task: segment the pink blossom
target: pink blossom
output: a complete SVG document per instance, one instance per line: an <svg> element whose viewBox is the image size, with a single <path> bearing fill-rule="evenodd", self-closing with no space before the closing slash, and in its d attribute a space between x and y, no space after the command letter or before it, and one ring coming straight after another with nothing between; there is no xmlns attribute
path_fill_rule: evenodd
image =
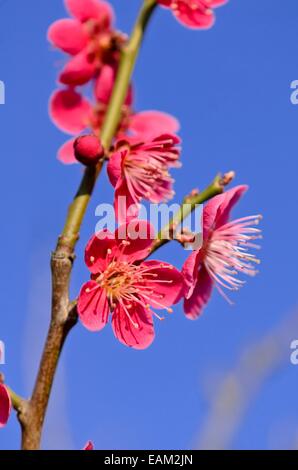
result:
<svg viewBox="0 0 298 470"><path fill-rule="evenodd" d="M74 89L70 88L55 91L50 99L49 108L49 113L55 125L63 131L74 136L84 131L91 131L97 135L100 135L100 130L102 126L111 94L114 82L114 70L109 66L104 66L95 84L95 90L96 102L93 104ZM132 91L130 90L127 97L125 105L122 111L122 117L118 132L120 138L129 135L141 138L150 138L161 133L176 133L179 129L179 123L175 118L167 114L156 111L147 111L139 113L133 113L131 109L132 99ZM58 154L59 160L66 164L77 163L74 153L73 147L75 138L68 141L59 149Z"/></svg>
<svg viewBox="0 0 298 470"><path fill-rule="evenodd" d="M74 151L76 159L81 163L87 166L91 166L96 165L99 161L104 155L104 150L98 137L92 134L84 135L77 138L74 143Z"/></svg>
<svg viewBox="0 0 298 470"><path fill-rule="evenodd" d="M249 216L229 222L230 212L246 190L248 186L238 186L226 192L211 199L206 205L203 212L203 232L204 242L201 248L193 252L186 261L182 271L186 288L184 307L185 312L188 318L195 319L200 315L203 309L210 299L214 284L222 295L229 301L222 288L234 291L239 289L244 283L235 276L239 273L243 273L253 276L257 272L253 264L260 262L254 255L248 252L248 248L258 248L252 241L260 237L260 230L254 227L260 220L261 216Z"/></svg>
<svg viewBox="0 0 298 470"><path fill-rule="evenodd" d="M169 134L163 134L145 142L135 142L135 138L131 144L129 141L119 141L108 163L108 174L111 182L115 189L115 196L114 203L117 219L122 223L131 218L137 217L138 213L138 205L143 198L154 203L165 202L172 198L174 194L173 189L173 180L170 175L168 169L175 167L180 167L179 157L180 155L180 149L176 146L181 142L177 136Z"/></svg>
<svg viewBox="0 0 298 470"><path fill-rule="evenodd" d="M213 26L215 20L214 15L212 8L218 7L226 3L228 0L158 0L158 3L162 5L167 8L170 8L175 16L184 26L195 29L204 29L209 28Z"/></svg>
<svg viewBox="0 0 298 470"><path fill-rule="evenodd" d="M181 273L170 264L159 261L142 261L149 253L154 235L152 226L144 221L136 221L132 223L120 226L114 235L105 230L92 237L87 245L85 253L85 262L91 273L91 280L82 286L78 302L78 312L81 321L86 328L92 331L99 331L107 324L110 312L112 316L112 325L115 336L125 345L138 349L145 349L152 343L154 336L153 316L162 319L153 309L164 309L171 313L171 306L179 301L182 295L183 283Z"/></svg>
<svg viewBox="0 0 298 470"><path fill-rule="evenodd" d="M66 7L72 17L55 21L50 27L48 33L48 39L53 45L69 55L70 59L65 66L59 77L60 82L67 85L81 85L86 83L97 75L101 69L103 65L107 63L112 64L119 61L119 48L117 41L123 42L123 38L111 29L114 17L113 9L108 2L100 0L65 0Z"/></svg>
<svg viewBox="0 0 298 470"><path fill-rule="evenodd" d="M94 446L92 442L90 441L88 441L84 447L83 450L90 451L94 450Z"/></svg>
<svg viewBox="0 0 298 470"><path fill-rule="evenodd" d="M11 405L11 400L10 395L5 385L1 383L0 384L0 428L4 427L7 423L10 415L11 409L12 403Z"/></svg>

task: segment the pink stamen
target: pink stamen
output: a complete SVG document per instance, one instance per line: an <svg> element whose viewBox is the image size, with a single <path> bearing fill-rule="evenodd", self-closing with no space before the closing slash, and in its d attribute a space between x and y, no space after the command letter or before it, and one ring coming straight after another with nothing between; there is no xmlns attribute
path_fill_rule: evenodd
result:
<svg viewBox="0 0 298 470"><path fill-rule="evenodd" d="M210 276L214 281L216 286L222 295L229 301L221 287L231 290L238 290L245 282L234 277L240 272L253 276L258 273L252 263L259 264L260 261L252 254L248 252L248 248L259 248L259 246L249 242L260 237L261 230L251 226L259 223L261 216L249 216L228 223L213 231L203 248L205 251L204 264Z"/></svg>

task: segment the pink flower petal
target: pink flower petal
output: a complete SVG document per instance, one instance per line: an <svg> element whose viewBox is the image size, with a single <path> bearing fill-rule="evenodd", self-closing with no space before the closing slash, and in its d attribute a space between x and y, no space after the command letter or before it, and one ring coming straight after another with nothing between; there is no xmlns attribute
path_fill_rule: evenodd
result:
<svg viewBox="0 0 298 470"><path fill-rule="evenodd" d="M91 451L94 450L94 446L92 442L90 441L88 441L84 447L83 450L87 451Z"/></svg>
<svg viewBox="0 0 298 470"><path fill-rule="evenodd" d="M194 320L198 318L201 314L204 308L210 299L213 287L213 282L204 267L202 267L199 272L197 281L195 287L191 296L189 299L185 299L184 304L184 310L186 315L189 319Z"/></svg>
<svg viewBox="0 0 298 470"><path fill-rule="evenodd" d="M166 7L170 7L173 1L174 0L157 0L159 4L160 4Z"/></svg>
<svg viewBox="0 0 298 470"><path fill-rule="evenodd" d="M192 294L197 281L199 265L201 260L201 250L194 250L187 259L184 264L182 269L182 273L184 281L185 291L185 298L189 298Z"/></svg>
<svg viewBox="0 0 298 470"><path fill-rule="evenodd" d="M176 118L168 114L156 111L144 111L131 116L129 124L129 131L135 135L141 140L149 140L158 136L162 134L175 134L180 130L180 125Z"/></svg>
<svg viewBox="0 0 298 470"><path fill-rule="evenodd" d="M65 0L65 4L70 14L77 18L79 21L84 22L90 19L94 19L99 20L102 26L108 28L114 20L114 14L112 6L107 2L99 0Z"/></svg>
<svg viewBox="0 0 298 470"><path fill-rule="evenodd" d="M218 7L225 4L228 0L162 0L158 0L158 3L167 8L171 8L172 11L176 18L185 26L195 29L201 29L210 28L214 23L214 16L212 8Z"/></svg>
<svg viewBox="0 0 298 470"><path fill-rule="evenodd" d="M71 55L75 55L82 51L87 44L88 40L87 34L84 30L81 23L79 21L72 19L60 19L62 20L55 21L50 27L48 31L48 40L56 47Z"/></svg>
<svg viewBox="0 0 298 470"><path fill-rule="evenodd" d="M129 310L125 309L120 305L118 305L113 314L112 321L112 325L115 336L120 342L127 346L140 350L148 348L153 341L155 336L152 315L150 311L136 303ZM128 316L129 313L130 319Z"/></svg>
<svg viewBox="0 0 298 470"><path fill-rule="evenodd" d="M107 167L107 171L109 179L113 187L115 187L116 186L118 181L121 176L122 153L122 152L121 151L113 153L109 160Z"/></svg>
<svg viewBox="0 0 298 470"><path fill-rule="evenodd" d="M210 0L210 7L214 8L219 7L226 4L229 1L227 0Z"/></svg>
<svg viewBox="0 0 298 470"><path fill-rule="evenodd" d="M87 244L85 251L85 262L88 268L92 274L97 274L104 271L107 267L107 263L106 258L107 258L108 250L112 250L116 247L116 243L114 239L114 235L112 233L105 229L92 237Z"/></svg>
<svg viewBox="0 0 298 470"><path fill-rule="evenodd" d="M96 64L94 55L87 52L87 49L83 49L82 51L69 60L59 76L59 81L63 84L72 86L76 86L83 85L90 81L94 77L96 70Z"/></svg>
<svg viewBox="0 0 298 470"><path fill-rule="evenodd" d="M94 281L90 281L84 284L80 292L77 307L80 320L87 329L91 331L99 331L104 328L108 320L109 311L109 307L107 298L105 290L101 289L99 285Z"/></svg>
<svg viewBox="0 0 298 470"><path fill-rule="evenodd" d="M95 88L94 90L97 101L98 101L104 104L108 104L110 100L116 78L117 72L117 67L109 65L104 65L101 69L100 73L95 83ZM125 102L125 105L131 107L133 100L133 92L132 87L130 84Z"/></svg>
<svg viewBox="0 0 298 470"><path fill-rule="evenodd" d="M148 302L154 309L161 309L169 307L179 302L183 295L184 286L183 282L183 278L181 274L178 270L168 263L154 260L150 260L142 263L142 267L150 267L150 274L155 274L156 278L152 277L148 283L148 287L154 291Z"/></svg>
<svg viewBox="0 0 298 470"><path fill-rule="evenodd" d="M58 151L58 158L62 163L67 164L71 164L78 163L78 162L75 157L74 152L74 145L75 139L71 139L63 144Z"/></svg>
<svg viewBox="0 0 298 470"><path fill-rule="evenodd" d="M12 404L11 403L11 399L7 389L4 385L0 383L0 428L4 427L7 423L11 412L11 408Z"/></svg>
<svg viewBox="0 0 298 470"><path fill-rule="evenodd" d="M104 65L102 68L100 73L96 81L95 86L95 94L97 101L105 104L109 103L113 88L115 80L115 68L109 65Z"/></svg>
<svg viewBox="0 0 298 470"><path fill-rule="evenodd" d="M115 188L114 201L115 216L119 224L125 224L125 222L132 220L138 217L139 211L139 199L134 196L133 192L129 190L128 185L128 179L121 176L119 179Z"/></svg>
<svg viewBox="0 0 298 470"><path fill-rule="evenodd" d="M189 4L188 0L177 0L177 7L172 11L180 23L181 22L185 26L196 29L204 29L212 27L214 23L214 16L213 12L210 8L206 7L201 7L201 2L197 0L193 0Z"/></svg>
<svg viewBox="0 0 298 470"><path fill-rule="evenodd" d="M149 222L142 220L133 220L126 224L120 226L115 233L116 242L118 246L118 254L117 258L123 261L128 261L131 263L142 260L149 255L150 249L155 238L154 235L154 228ZM123 240L130 243L123 248Z"/></svg>
<svg viewBox="0 0 298 470"><path fill-rule="evenodd" d="M227 223L229 219L231 211L235 205L239 200L243 194L248 190L248 186L242 185L241 186L237 186L213 198L208 202L204 208L203 215L204 239L208 236L208 234L211 229L215 229Z"/></svg>
<svg viewBox="0 0 298 470"><path fill-rule="evenodd" d="M92 107L88 100L74 90L70 88L67 89L55 91L50 98L49 107L49 113L51 118L57 127L66 132L71 134L75 134L79 133L87 127L90 116L92 112Z"/></svg>

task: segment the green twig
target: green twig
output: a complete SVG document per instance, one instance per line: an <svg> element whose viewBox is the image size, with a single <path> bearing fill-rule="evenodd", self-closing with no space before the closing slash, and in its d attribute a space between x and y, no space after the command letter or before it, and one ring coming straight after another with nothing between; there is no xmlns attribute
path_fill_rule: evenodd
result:
<svg viewBox="0 0 298 470"><path fill-rule="evenodd" d="M227 185L233 180L234 176L234 172L229 172L222 176L218 175L208 187L201 192L200 192L186 196L177 212L170 221L159 233L156 241L151 250L151 254L159 248L167 243L172 239L168 236L190 215L191 212L195 210L198 205L202 204L210 199L215 196L222 193L226 185Z"/></svg>
<svg viewBox="0 0 298 470"><path fill-rule="evenodd" d="M5 386L8 391L11 400L12 406L17 412L21 412L26 402L27 401L13 391L10 387L5 384Z"/></svg>

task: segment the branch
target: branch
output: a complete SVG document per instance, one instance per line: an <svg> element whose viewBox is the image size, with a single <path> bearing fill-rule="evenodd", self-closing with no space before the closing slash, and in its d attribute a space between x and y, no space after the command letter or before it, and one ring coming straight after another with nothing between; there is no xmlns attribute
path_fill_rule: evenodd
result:
<svg viewBox="0 0 298 470"><path fill-rule="evenodd" d="M85 172L79 188L72 203L69 208L64 228L51 259L52 277L52 315L49 329L35 385L32 396L25 409L18 415L22 428L22 449L27 450L37 450L40 446L41 435L47 407L58 362L65 340L69 332L76 322L77 318L75 307L69 302L69 284L74 258L74 251L84 217L97 180L103 167L103 161L95 168L88 167ZM103 126L101 132L101 141L106 151L108 151L120 122L122 108L131 79L135 64L148 22L156 6L156 0L145 0L129 41L123 50L116 81Z"/></svg>

